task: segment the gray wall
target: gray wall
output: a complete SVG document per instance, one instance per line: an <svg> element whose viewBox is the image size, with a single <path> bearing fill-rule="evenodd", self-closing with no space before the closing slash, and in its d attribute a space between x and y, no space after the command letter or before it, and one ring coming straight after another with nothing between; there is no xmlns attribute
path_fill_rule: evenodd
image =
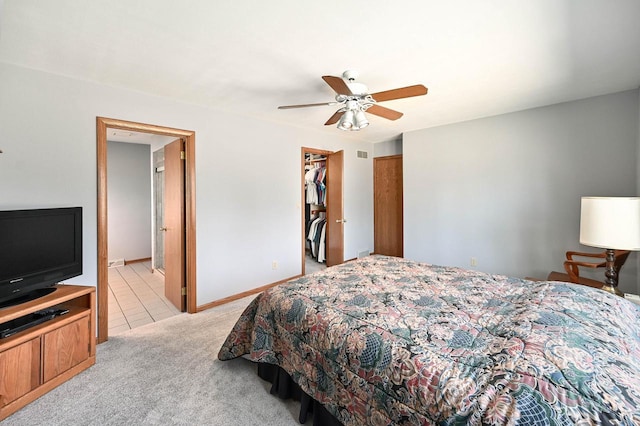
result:
<svg viewBox="0 0 640 426"><path fill-rule="evenodd" d="M115 142L109 140L107 152L108 202L108 260L120 259L131 260L147 258L151 258L151 182L150 145Z"/></svg>
<svg viewBox="0 0 640 426"><path fill-rule="evenodd" d="M529 276L545 278L551 270L561 271L566 250L599 250L579 245L580 196L628 196L637 194L639 92L635 90L407 133L403 136L405 257L437 264L453 265L469 268L472 256L477 259L477 270L522 277ZM621 290L637 293L637 262L633 257L624 267L620 282Z"/></svg>
<svg viewBox="0 0 640 426"><path fill-rule="evenodd" d="M355 258L360 250L373 249L372 176L372 158L358 159L357 150L372 152L372 144L355 140L346 132L323 128L315 132L143 93L51 74L0 62L0 147L5 153L0 155L0 209L64 206L80 206L84 207L83 238L84 275L69 281L76 284L97 285L97 250L96 117L101 116L196 131L196 148L197 304L201 305L300 274L302 266L302 214L300 154L302 146L334 151L344 150L344 212L346 220L344 241L345 258ZM272 270L272 261L278 261L278 270Z"/></svg>
<svg viewBox="0 0 640 426"><path fill-rule="evenodd" d="M399 135L397 139L387 141L374 144L373 157L381 157L385 156L398 155L402 154L402 135Z"/></svg>

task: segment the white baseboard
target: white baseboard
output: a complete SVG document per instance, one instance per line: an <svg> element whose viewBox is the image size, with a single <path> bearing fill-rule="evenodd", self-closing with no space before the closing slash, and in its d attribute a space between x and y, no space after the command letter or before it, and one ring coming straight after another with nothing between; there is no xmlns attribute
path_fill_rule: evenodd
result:
<svg viewBox="0 0 640 426"><path fill-rule="evenodd" d="M640 296L635 294L626 293L625 296L626 299L632 302L640 305Z"/></svg>

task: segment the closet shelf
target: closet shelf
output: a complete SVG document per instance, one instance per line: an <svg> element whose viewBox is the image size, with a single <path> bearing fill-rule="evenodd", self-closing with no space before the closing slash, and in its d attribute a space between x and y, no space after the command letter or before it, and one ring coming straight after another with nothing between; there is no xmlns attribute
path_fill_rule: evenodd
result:
<svg viewBox="0 0 640 426"><path fill-rule="evenodd" d="M326 160L326 158L318 158L316 159L306 159L305 162L306 164L310 164L318 162L325 162Z"/></svg>

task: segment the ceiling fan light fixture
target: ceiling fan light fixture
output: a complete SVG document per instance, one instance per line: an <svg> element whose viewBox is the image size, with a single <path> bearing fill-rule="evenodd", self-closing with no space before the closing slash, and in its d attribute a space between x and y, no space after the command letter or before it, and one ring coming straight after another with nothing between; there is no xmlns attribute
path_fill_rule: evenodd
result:
<svg viewBox="0 0 640 426"><path fill-rule="evenodd" d="M345 111L345 112L340 119L337 126L340 130L352 130L352 129L354 125L354 115L353 110L349 109Z"/></svg>
<svg viewBox="0 0 640 426"><path fill-rule="evenodd" d="M354 119L354 123L353 130L359 130L364 128L368 126L369 122L363 110L358 110L355 114Z"/></svg>
<svg viewBox="0 0 640 426"><path fill-rule="evenodd" d="M337 123L337 127L342 130L359 130L368 126L369 122L365 112L390 120L396 120L402 117L403 113L378 105L380 102L417 96L426 95L428 90L424 85L420 84L373 93L369 93L367 86L356 82L357 73L351 70L346 70L341 77L326 75L322 76L323 81L328 84L335 93L335 102L330 102L279 106L278 109L289 109L341 104L342 107L335 112L323 125L327 126Z"/></svg>

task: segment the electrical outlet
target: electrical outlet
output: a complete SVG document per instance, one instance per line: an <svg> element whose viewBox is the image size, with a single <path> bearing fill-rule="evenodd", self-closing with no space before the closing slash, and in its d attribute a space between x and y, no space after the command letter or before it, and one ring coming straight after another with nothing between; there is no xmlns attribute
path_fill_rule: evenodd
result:
<svg viewBox="0 0 640 426"><path fill-rule="evenodd" d="M278 263L277 261L273 261L272 264L272 269L275 270L278 268Z"/></svg>
<svg viewBox="0 0 640 426"><path fill-rule="evenodd" d="M470 265L473 267L477 266L477 259L475 257L471 257L470 261Z"/></svg>

